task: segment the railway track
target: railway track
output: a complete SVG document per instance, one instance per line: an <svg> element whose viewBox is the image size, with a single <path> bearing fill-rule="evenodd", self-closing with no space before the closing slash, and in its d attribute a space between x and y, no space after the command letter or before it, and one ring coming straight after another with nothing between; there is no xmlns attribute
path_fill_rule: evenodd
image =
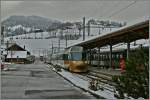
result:
<svg viewBox="0 0 150 100"><path fill-rule="evenodd" d="M102 88L106 89L112 92L113 92L116 84L114 83L112 79L113 75L109 74L96 71L90 71L86 76L92 79L97 81L98 82L98 86Z"/></svg>
<svg viewBox="0 0 150 100"><path fill-rule="evenodd" d="M89 84L90 86L90 82L93 80L96 80L98 83L98 87L100 87L104 89L106 89L112 92L114 91L115 85L115 84L112 79L113 75L108 73L100 72L102 71L89 70L89 72L85 73L71 73L73 74L77 77L79 77L79 78L89 82ZM67 70L65 69L61 67L62 69ZM53 67L57 67L55 66L53 65Z"/></svg>
<svg viewBox="0 0 150 100"><path fill-rule="evenodd" d="M86 76L87 73L81 73L83 74L75 73L71 73L78 77L86 81L89 81L89 83L92 79Z"/></svg>
<svg viewBox="0 0 150 100"><path fill-rule="evenodd" d="M112 92L114 92L115 84L112 79L112 76L114 75L103 73L101 73L97 71L91 71L87 73L79 73L81 74L77 73L73 73L74 75L84 80L89 82L89 84L90 86L90 82L93 80L96 80L98 83L98 88L102 88L108 90Z"/></svg>
<svg viewBox="0 0 150 100"><path fill-rule="evenodd" d="M87 77L100 81L100 82L114 86L116 84L114 84L112 79L113 75L108 74L99 72L91 71L87 74Z"/></svg>

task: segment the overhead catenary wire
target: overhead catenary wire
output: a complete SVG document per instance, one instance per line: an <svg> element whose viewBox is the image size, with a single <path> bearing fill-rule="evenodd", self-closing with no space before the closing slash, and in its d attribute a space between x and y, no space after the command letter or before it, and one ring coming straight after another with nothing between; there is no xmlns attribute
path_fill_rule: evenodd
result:
<svg viewBox="0 0 150 100"><path fill-rule="evenodd" d="M136 1L133 1L133 2L126 6L113 13L106 18L110 18L114 16L127 9L136 3Z"/></svg>
<svg viewBox="0 0 150 100"><path fill-rule="evenodd" d="M123 1L120 1L116 3L111 7L109 7L111 8L104 11L107 12L106 14L108 14L109 11L109 14L112 10L117 9L115 8L119 6L118 5ZM105 9L103 8L107 6L104 4L103 5L103 6L101 10ZM99 17L105 17L106 15L104 14Z"/></svg>

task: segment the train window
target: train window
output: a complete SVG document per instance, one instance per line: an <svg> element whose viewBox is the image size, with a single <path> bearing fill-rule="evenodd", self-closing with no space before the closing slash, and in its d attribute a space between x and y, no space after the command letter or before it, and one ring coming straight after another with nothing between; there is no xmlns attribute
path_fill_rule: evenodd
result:
<svg viewBox="0 0 150 100"><path fill-rule="evenodd" d="M99 60L96 58L98 58L97 53L95 56L95 60Z"/></svg>
<svg viewBox="0 0 150 100"><path fill-rule="evenodd" d="M102 60L102 55L100 55L100 60Z"/></svg>
<svg viewBox="0 0 150 100"><path fill-rule="evenodd" d="M103 55L103 60L105 60L105 55Z"/></svg>
<svg viewBox="0 0 150 100"><path fill-rule="evenodd" d="M112 59L114 59L115 58L113 53L112 55Z"/></svg>
<svg viewBox="0 0 150 100"><path fill-rule="evenodd" d="M106 60L109 60L111 56L110 55L109 53L107 56L108 59Z"/></svg>
<svg viewBox="0 0 150 100"><path fill-rule="evenodd" d="M97 60L99 60L100 55L98 53L97 56Z"/></svg>
<svg viewBox="0 0 150 100"><path fill-rule="evenodd" d="M108 59L108 55L106 53L106 61Z"/></svg>
<svg viewBox="0 0 150 100"><path fill-rule="evenodd" d="M122 54L120 54L119 56L119 60L121 58Z"/></svg>
<svg viewBox="0 0 150 100"><path fill-rule="evenodd" d="M94 60L96 60L96 54L94 54Z"/></svg>
<svg viewBox="0 0 150 100"><path fill-rule="evenodd" d="M104 57L102 53L102 60L104 60Z"/></svg>
<svg viewBox="0 0 150 100"><path fill-rule="evenodd" d="M106 55L104 53L104 60L106 60Z"/></svg>
<svg viewBox="0 0 150 100"><path fill-rule="evenodd" d="M106 60L106 55L104 55L104 60Z"/></svg>
<svg viewBox="0 0 150 100"><path fill-rule="evenodd" d="M110 58L110 54L109 53L107 57L108 57L109 60Z"/></svg>
<svg viewBox="0 0 150 100"><path fill-rule="evenodd" d="M119 59L119 54L117 54L117 59Z"/></svg>
<svg viewBox="0 0 150 100"><path fill-rule="evenodd" d="M68 55L67 54L63 54L63 60L68 60Z"/></svg>
<svg viewBox="0 0 150 100"><path fill-rule="evenodd" d="M117 54L115 54L115 59L117 59Z"/></svg>
<svg viewBox="0 0 150 100"><path fill-rule="evenodd" d="M82 55L82 60L86 60L86 52L83 52Z"/></svg>
<svg viewBox="0 0 150 100"><path fill-rule="evenodd" d="M98 54L96 54L96 60L98 60Z"/></svg>
<svg viewBox="0 0 150 100"><path fill-rule="evenodd" d="M82 53L80 52L74 52L72 53L71 54L71 59L74 60L82 60Z"/></svg>

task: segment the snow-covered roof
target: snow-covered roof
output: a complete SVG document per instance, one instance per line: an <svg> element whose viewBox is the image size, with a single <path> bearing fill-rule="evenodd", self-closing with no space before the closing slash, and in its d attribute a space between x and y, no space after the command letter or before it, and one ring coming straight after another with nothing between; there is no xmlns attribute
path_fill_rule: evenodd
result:
<svg viewBox="0 0 150 100"><path fill-rule="evenodd" d="M8 51L7 59L8 58L27 58L27 51Z"/></svg>
<svg viewBox="0 0 150 100"><path fill-rule="evenodd" d="M149 45L149 40L147 39L142 39L135 41L135 45L134 42L131 42L130 45L131 50L132 49L140 47L140 43L141 44L145 47L148 47ZM127 43L120 43L118 44L113 46L112 49L113 50L122 50L127 49ZM104 51L105 52L110 51L110 50L109 46L106 47L102 49L102 47L100 51L103 52Z"/></svg>

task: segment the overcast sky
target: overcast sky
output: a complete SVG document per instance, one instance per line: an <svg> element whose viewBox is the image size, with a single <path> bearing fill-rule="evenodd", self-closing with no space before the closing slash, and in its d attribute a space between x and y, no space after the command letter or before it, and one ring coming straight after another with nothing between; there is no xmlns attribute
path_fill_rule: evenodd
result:
<svg viewBox="0 0 150 100"><path fill-rule="evenodd" d="M146 1L142 1L137 0L137 2L133 1L118 1L120 0L112 1L88 1L90 0L84 1L73 1L75 0L70 1L66 1L62 0L64 1L1 1L1 16L2 20L12 15L27 15L25 16L32 15L36 15L46 17L52 19L63 21L77 21L82 20L83 15L84 16L88 19L92 18L101 19L109 19L123 21L131 21L138 18L144 17L148 17L150 14L149 15L150 7L150 0Z"/></svg>

